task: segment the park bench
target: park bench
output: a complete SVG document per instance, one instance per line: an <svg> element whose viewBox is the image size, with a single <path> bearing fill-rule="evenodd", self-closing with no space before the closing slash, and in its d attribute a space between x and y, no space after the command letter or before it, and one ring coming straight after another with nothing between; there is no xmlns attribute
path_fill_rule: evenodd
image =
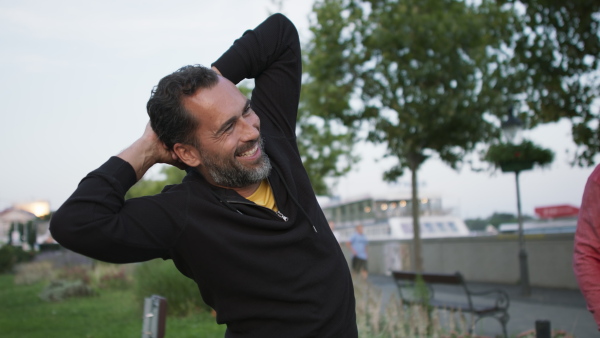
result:
<svg viewBox="0 0 600 338"><path fill-rule="evenodd" d="M399 295L404 304L424 304L443 310L458 311L471 314L471 324L468 329L471 334L475 325L480 319L489 317L494 318L501 324L504 337L508 337L506 326L509 319L508 309L509 305L509 296L505 291L497 289L482 291L474 291L468 288L462 275L458 272L451 274L419 273L406 271L392 271L393 278L397 286ZM434 286L443 291L436 294Z"/></svg>

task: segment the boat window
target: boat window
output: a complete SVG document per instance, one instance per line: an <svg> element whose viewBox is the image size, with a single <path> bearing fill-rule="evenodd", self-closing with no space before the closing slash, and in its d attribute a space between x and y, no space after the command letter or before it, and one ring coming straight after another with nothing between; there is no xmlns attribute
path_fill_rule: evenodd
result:
<svg viewBox="0 0 600 338"><path fill-rule="evenodd" d="M448 222L448 226L449 226L452 232L458 232L458 229L454 223L455 222Z"/></svg>

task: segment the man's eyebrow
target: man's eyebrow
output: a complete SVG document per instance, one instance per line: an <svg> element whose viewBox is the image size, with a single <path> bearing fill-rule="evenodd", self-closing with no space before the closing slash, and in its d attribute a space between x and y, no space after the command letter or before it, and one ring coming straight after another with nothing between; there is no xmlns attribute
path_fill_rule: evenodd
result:
<svg viewBox="0 0 600 338"><path fill-rule="evenodd" d="M218 130L215 133L216 136L219 136L224 133L227 128L239 118L238 116L232 116L222 124Z"/></svg>

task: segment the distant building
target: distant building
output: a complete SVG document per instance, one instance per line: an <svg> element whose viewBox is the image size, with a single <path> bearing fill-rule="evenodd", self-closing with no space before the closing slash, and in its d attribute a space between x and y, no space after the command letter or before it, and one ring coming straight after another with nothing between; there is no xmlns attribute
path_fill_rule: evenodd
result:
<svg viewBox="0 0 600 338"><path fill-rule="evenodd" d="M36 223L38 242L41 240L44 241L49 234L49 221L40 221L39 217L47 215L50 213L49 203L45 201L36 201L34 202L15 204L11 207L0 212L0 244L9 242L8 233L12 224L25 224L31 221L37 222ZM14 238L14 236L17 236L15 231L12 237L17 240L12 243L19 243L18 237Z"/></svg>

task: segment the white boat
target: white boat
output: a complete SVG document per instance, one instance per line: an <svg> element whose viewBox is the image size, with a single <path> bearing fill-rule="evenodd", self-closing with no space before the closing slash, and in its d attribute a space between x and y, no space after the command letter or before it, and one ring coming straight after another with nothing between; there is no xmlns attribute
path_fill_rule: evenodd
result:
<svg viewBox="0 0 600 338"><path fill-rule="evenodd" d="M341 201L337 200L325 202L321 205L327 219L333 226L334 233L340 242L347 241L353 234L357 225L363 225L364 234L370 241L393 240L409 240L413 238L412 202L410 196L394 196L376 197L369 195L363 197ZM463 220L451 214L451 211L442 208L441 198L434 197L420 198L420 233L422 238L462 237L469 236L469 230Z"/></svg>

